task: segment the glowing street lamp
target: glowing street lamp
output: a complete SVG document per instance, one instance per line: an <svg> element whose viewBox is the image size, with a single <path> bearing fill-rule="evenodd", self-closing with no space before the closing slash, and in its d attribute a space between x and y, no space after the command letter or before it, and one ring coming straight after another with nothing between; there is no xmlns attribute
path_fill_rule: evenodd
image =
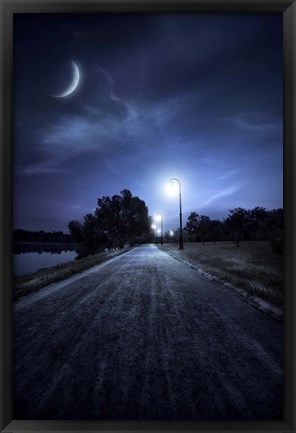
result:
<svg viewBox="0 0 296 433"><path fill-rule="evenodd" d="M151 226L151 228L154 230L155 240L156 238L157 234L156 236L157 230L157 226L154 222Z"/></svg>
<svg viewBox="0 0 296 433"><path fill-rule="evenodd" d="M181 184L179 180L175 178L171 178L169 181L170 184L173 185L176 183L178 183L179 187L179 200L180 214L179 212L180 220L180 228L179 245L179 250L183 250L183 242L182 225L182 214L181 197Z"/></svg>
<svg viewBox="0 0 296 433"><path fill-rule="evenodd" d="M156 215L157 219L161 222L161 245L163 245L163 214L160 212L159 211Z"/></svg>

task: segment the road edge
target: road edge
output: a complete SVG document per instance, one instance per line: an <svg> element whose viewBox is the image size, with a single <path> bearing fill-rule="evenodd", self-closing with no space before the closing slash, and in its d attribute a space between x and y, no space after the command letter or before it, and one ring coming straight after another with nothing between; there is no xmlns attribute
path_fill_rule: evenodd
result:
<svg viewBox="0 0 296 433"><path fill-rule="evenodd" d="M191 268L192 269L197 271L200 276L215 283L217 285L225 289L230 293L235 296L252 306L261 312L281 323L283 323L283 310L267 301L262 299L257 296L253 296L243 289L240 288L217 277L204 271L200 268L184 259L174 255L173 253L160 249L162 251Z"/></svg>

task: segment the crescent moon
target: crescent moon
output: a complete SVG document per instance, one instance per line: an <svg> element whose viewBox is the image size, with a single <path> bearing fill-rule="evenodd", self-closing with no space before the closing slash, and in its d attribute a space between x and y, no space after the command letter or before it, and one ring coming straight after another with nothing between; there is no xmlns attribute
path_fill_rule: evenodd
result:
<svg viewBox="0 0 296 433"><path fill-rule="evenodd" d="M77 87L79 82L80 76L78 67L75 62L71 60L73 76L71 81L67 88L61 93L56 95L52 95L53 97L58 98L62 98L67 96L74 92L74 91Z"/></svg>

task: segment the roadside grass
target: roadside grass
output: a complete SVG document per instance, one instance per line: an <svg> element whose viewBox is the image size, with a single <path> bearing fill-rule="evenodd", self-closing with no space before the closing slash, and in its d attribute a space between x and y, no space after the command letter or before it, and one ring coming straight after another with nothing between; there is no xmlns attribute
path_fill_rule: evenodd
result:
<svg viewBox="0 0 296 433"><path fill-rule="evenodd" d="M123 254L134 247L129 247L123 249L104 252L82 258L78 260L74 260L51 267L43 268L31 273L21 276L14 277L14 300L16 300L23 296L36 291L46 286L55 282L61 281L75 274L79 273L104 262L116 256Z"/></svg>
<svg viewBox="0 0 296 433"><path fill-rule="evenodd" d="M178 244L174 243L169 243L162 245L156 245L161 249L173 255L173 256L182 258L191 264L199 267L204 271L238 287L244 289L251 296L257 296L279 306L283 305L283 283L284 279L283 270L283 256L273 252L272 248L268 241L243 241L238 248L233 242L203 243L184 243L184 250L178 250Z"/></svg>

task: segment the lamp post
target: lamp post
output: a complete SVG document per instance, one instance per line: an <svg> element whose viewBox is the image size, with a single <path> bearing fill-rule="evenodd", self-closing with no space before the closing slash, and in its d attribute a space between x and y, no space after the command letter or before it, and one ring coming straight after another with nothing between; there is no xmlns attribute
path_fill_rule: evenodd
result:
<svg viewBox="0 0 296 433"><path fill-rule="evenodd" d="M163 215L160 211L159 213L158 211L157 216L159 219L161 223L161 245L163 245Z"/></svg>
<svg viewBox="0 0 296 433"><path fill-rule="evenodd" d="M180 181L176 178L171 178L169 181L169 182L172 186L176 181L178 183L179 187L179 200L180 214L179 212L180 220L180 228L179 245L179 250L183 250L183 242L182 225L182 213L181 196L181 185Z"/></svg>

